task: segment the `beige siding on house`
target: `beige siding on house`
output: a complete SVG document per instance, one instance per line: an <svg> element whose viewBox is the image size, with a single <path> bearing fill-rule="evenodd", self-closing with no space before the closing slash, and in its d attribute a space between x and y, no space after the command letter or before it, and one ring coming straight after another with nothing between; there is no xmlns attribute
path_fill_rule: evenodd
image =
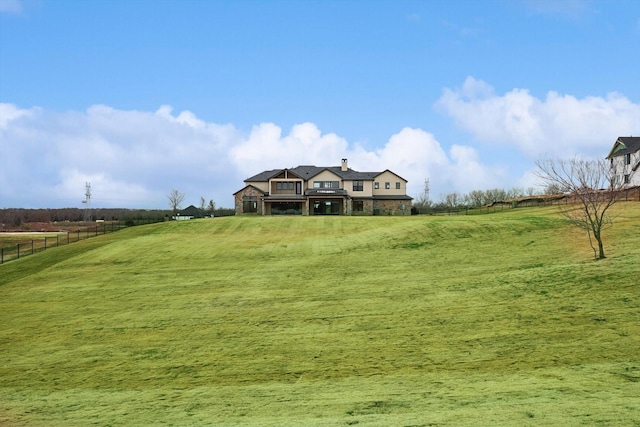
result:
<svg viewBox="0 0 640 427"><path fill-rule="evenodd" d="M373 194L373 181L363 181L363 191L353 191L353 180L344 180L344 188L350 196L358 198L359 197L371 197Z"/></svg>
<svg viewBox="0 0 640 427"><path fill-rule="evenodd" d="M338 181L340 186L339 188L343 188L342 185L343 185L342 180L340 177L330 171L326 170L313 177L308 180L308 188L313 188L313 182L318 181Z"/></svg>
<svg viewBox="0 0 640 427"><path fill-rule="evenodd" d="M269 191L269 183L267 182L246 182L247 185L251 185L261 190L266 193L270 192Z"/></svg>
<svg viewBox="0 0 640 427"><path fill-rule="evenodd" d="M378 195L382 196L387 195L406 195L406 181L395 174L389 171L385 171L379 175L374 178L374 182L379 182L379 188L373 190L373 195ZM400 184L400 188L396 190L396 184L398 181ZM385 188L385 183L389 183L389 189Z"/></svg>

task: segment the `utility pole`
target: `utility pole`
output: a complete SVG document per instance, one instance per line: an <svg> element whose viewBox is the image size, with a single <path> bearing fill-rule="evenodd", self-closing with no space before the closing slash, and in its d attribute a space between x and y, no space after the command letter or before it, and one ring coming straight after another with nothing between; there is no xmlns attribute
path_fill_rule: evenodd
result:
<svg viewBox="0 0 640 427"><path fill-rule="evenodd" d="M84 217L84 221L86 222L91 221L90 201L91 199L91 186L90 182L86 182L85 187L85 200L82 201L83 204L85 204Z"/></svg>

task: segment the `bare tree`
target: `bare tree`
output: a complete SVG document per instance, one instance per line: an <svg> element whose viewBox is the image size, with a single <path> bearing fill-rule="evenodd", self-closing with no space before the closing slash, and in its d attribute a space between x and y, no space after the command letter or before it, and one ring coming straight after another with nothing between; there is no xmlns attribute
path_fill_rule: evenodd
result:
<svg viewBox="0 0 640 427"><path fill-rule="evenodd" d="M485 192L484 192L480 190L474 190L472 191L465 196L468 201L469 206L476 208L481 206L486 203L485 202Z"/></svg>
<svg viewBox="0 0 640 427"><path fill-rule="evenodd" d="M459 208L462 202L463 195L462 197L458 192L454 192L452 193L445 194L443 198L442 196L444 207L445 206L449 209L454 209Z"/></svg>
<svg viewBox="0 0 640 427"><path fill-rule="evenodd" d="M171 191L168 196L169 204L172 210L173 210L173 214L175 215L180 207L185 197L185 194L176 189L171 190Z"/></svg>
<svg viewBox="0 0 640 427"><path fill-rule="evenodd" d="M207 209L207 212L213 217L215 210L216 206L214 201L211 199L209 202Z"/></svg>
<svg viewBox="0 0 640 427"><path fill-rule="evenodd" d="M538 193L535 187L528 187L526 190L525 195L528 196L533 196L537 194L539 194Z"/></svg>
<svg viewBox="0 0 640 427"><path fill-rule="evenodd" d="M574 158L570 160L556 160L546 159L537 161L536 165L538 169L535 173L548 187L565 194L577 202L578 206L568 204L561 208L564 216L574 225L586 231L596 260L606 258L602 238L602 231L604 227L611 224L611 219L607 212L611 206L615 203L622 188L622 183L615 170L605 159L593 160L586 160L579 158Z"/></svg>

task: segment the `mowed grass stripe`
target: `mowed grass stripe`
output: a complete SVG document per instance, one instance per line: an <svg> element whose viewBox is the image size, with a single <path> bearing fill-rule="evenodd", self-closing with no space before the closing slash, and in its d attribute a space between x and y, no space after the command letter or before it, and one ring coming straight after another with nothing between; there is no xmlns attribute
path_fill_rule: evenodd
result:
<svg viewBox="0 0 640 427"><path fill-rule="evenodd" d="M0 267L0 378L0 421L17 425L355 425L584 425L638 425L640 387L640 296L637 265L640 258L640 211L636 203L616 206L617 219L608 239L610 259L593 263L586 238L567 226L554 209L516 210L494 215L467 217L356 218L350 217L265 218L243 217L167 223L136 227L18 260Z"/></svg>

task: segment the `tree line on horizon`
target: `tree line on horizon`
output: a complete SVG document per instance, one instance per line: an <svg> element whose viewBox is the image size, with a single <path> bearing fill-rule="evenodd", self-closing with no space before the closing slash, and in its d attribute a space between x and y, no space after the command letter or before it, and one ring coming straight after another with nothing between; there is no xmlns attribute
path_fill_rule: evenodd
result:
<svg viewBox="0 0 640 427"><path fill-rule="evenodd" d="M29 223L84 222L85 216L85 210L80 208L6 208L0 210L0 230L6 230L20 228ZM150 210L144 209L104 208L91 208L91 220L116 221L154 221L170 219L173 213L171 209L154 209ZM227 208L216 208L214 212L214 216L228 216L234 214L234 210Z"/></svg>

